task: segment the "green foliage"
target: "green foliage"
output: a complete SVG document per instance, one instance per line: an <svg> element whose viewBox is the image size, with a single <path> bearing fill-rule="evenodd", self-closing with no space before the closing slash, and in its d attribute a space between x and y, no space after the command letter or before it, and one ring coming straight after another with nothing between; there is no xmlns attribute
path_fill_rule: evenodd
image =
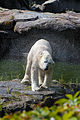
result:
<svg viewBox="0 0 80 120"><path fill-rule="evenodd" d="M2 11L3 10L0 6L0 11Z"/></svg>
<svg viewBox="0 0 80 120"><path fill-rule="evenodd" d="M80 93L80 91L79 91L77 92L76 92L74 96L70 94L67 94L66 97L68 98L63 98L58 100L57 102L56 100L56 104L63 105L65 103L69 106L74 106L80 104L80 96L78 96Z"/></svg>
<svg viewBox="0 0 80 120"><path fill-rule="evenodd" d="M21 112L23 113L18 112L14 114L7 115L0 119L1 120L80 120L80 95L79 97L80 91L79 91L74 95L68 94L67 93L66 98L59 99L59 100L55 102L55 106L54 104L51 108L45 107L43 108L37 107L32 111L27 112L25 111Z"/></svg>

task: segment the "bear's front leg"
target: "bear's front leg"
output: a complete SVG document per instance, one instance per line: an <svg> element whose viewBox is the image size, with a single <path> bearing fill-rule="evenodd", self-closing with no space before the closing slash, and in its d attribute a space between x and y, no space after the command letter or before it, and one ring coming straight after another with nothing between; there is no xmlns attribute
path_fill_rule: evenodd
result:
<svg viewBox="0 0 80 120"><path fill-rule="evenodd" d="M32 84L31 82L32 86L32 91L36 91L40 90L38 79L38 69L36 65L37 64L33 64L31 68L31 80Z"/></svg>
<svg viewBox="0 0 80 120"><path fill-rule="evenodd" d="M52 79L53 69L51 68L50 70L46 71L45 72L44 81L41 87L46 88L47 89L50 85Z"/></svg>
<svg viewBox="0 0 80 120"><path fill-rule="evenodd" d="M41 86L43 83L44 79L44 75L43 71L39 69L38 72L39 85Z"/></svg>

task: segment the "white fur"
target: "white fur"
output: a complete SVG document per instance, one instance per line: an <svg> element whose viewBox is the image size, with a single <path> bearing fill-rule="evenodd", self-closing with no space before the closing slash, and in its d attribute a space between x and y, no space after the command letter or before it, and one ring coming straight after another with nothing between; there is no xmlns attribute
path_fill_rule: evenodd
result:
<svg viewBox="0 0 80 120"><path fill-rule="evenodd" d="M31 80L32 90L33 91L41 90L43 88L47 88L51 82L53 70L53 66L54 62L52 59L52 50L50 45L49 42L43 39L41 39L37 41L32 47L29 52L27 59L27 64L25 73L24 77L21 82L21 83L28 82Z"/></svg>

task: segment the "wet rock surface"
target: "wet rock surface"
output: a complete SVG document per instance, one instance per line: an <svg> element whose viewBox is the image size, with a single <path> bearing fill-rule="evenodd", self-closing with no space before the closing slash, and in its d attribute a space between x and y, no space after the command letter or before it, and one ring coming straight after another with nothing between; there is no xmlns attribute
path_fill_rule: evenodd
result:
<svg viewBox="0 0 80 120"><path fill-rule="evenodd" d="M5 113L7 113L19 111L26 110L28 111L34 108L35 105L38 104L43 107L44 106L48 106L48 107L52 106L55 101L60 98L63 98L64 97L66 93L71 93L71 91L70 91L68 87L68 89L62 86L63 85L56 84L50 87L50 90L41 91L37 91L35 92L31 91L31 87L26 85L21 84L20 81L21 80L17 80L16 78L16 80L0 82L0 116L1 116Z"/></svg>

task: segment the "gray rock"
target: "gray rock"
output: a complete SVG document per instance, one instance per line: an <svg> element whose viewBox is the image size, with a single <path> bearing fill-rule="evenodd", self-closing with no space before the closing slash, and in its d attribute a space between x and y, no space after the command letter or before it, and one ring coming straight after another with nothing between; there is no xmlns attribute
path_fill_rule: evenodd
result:
<svg viewBox="0 0 80 120"><path fill-rule="evenodd" d="M42 4L42 9L43 7L42 11L55 12L55 13L60 12L59 5L59 1L61 0L49 0L47 1Z"/></svg>
<svg viewBox="0 0 80 120"><path fill-rule="evenodd" d="M31 91L31 88L30 86L24 85L19 82L22 80L15 79L17 80L7 81L0 81L0 104L2 108L0 108L0 116L4 115L4 113L9 113L19 111L26 110L28 111L33 109L36 104L38 104L43 107L44 106L48 106L48 107L52 106L54 102L58 99L65 97L65 94L69 93L75 94L75 90L78 90L76 85L76 87L75 88L75 84L71 84L70 86L73 86L73 91L74 89L73 93L72 92L69 86L69 85L65 84L66 85L61 85L57 83L58 84L53 84L51 85L49 90L39 91L34 91L36 92ZM80 88L80 85L77 87ZM28 88L29 86L30 88Z"/></svg>
<svg viewBox="0 0 80 120"><path fill-rule="evenodd" d="M50 90L38 91L34 91L36 92L31 91L31 87L30 89L27 88L29 87L20 83L21 80L13 80L11 81L0 81L0 103L2 107L2 109L0 109L0 116L4 114L5 113L9 113L19 111L25 110L29 111L29 110L33 109L34 106L33 107L33 103L35 105L36 104L40 104L42 106L51 106L56 99L57 96L57 99L61 97L64 97L65 93L66 95L66 90L64 94L63 90L64 92L64 88L60 85L56 86L55 84L55 86L51 86L52 89Z"/></svg>
<svg viewBox="0 0 80 120"><path fill-rule="evenodd" d="M14 20L17 22L22 21L20 22L24 21L22 22L29 21L34 21L39 18L38 17L35 13L34 16L32 13L32 15L27 12L22 12L24 13L18 13L15 15L14 16Z"/></svg>
<svg viewBox="0 0 80 120"><path fill-rule="evenodd" d="M17 22L16 27L16 31L20 33L22 33L26 31L28 31L35 28L36 29L47 29L45 30L50 29L57 31L55 30L60 31L61 31L69 29L75 29L76 27L76 25L71 23L71 21L68 21L68 20L64 18L65 20L63 25L63 20L60 18L44 18L46 19L42 18L44 19L39 19L34 21L22 22Z"/></svg>
<svg viewBox="0 0 80 120"><path fill-rule="evenodd" d="M43 11L43 6L38 4L33 4L33 7L32 5L31 10L38 11Z"/></svg>
<svg viewBox="0 0 80 120"><path fill-rule="evenodd" d="M36 92L30 91L25 91L27 90L23 91L20 91L20 92L25 94L28 95L39 95L48 96L56 94L55 93L55 91L45 91L47 90L43 91L34 91Z"/></svg>
<svg viewBox="0 0 80 120"><path fill-rule="evenodd" d="M14 24L14 20L13 11L9 11L9 10L2 9L2 11L0 13L0 30L8 30L13 28ZM4 11L5 11L5 12L4 13Z"/></svg>

